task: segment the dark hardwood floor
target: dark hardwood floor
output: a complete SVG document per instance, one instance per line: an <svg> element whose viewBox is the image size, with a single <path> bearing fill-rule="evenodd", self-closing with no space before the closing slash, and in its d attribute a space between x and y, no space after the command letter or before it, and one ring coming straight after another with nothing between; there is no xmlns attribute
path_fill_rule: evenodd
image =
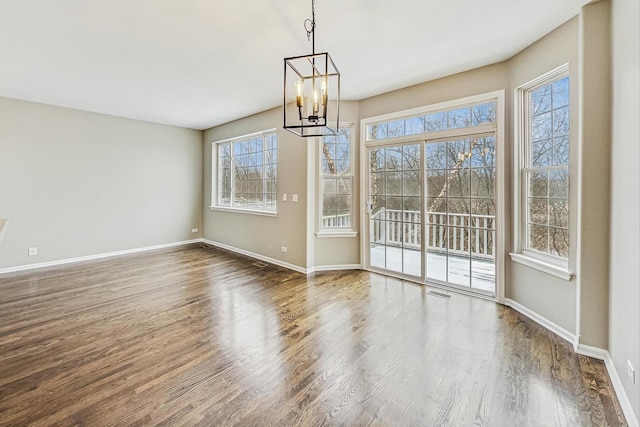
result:
<svg viewBox="0 0 640 427"><path fill-rule="evenodd" d="M321 425L526 426L625 425L623 417L602 361L576 355L568 343L511 309L483 300L456 294L449 300L429 295L430 288L366 272L341 272L304 275L271 265L259 267L249 258L201 245L190 246L0 276L0 425L187 425L310 426Z"/></svg>

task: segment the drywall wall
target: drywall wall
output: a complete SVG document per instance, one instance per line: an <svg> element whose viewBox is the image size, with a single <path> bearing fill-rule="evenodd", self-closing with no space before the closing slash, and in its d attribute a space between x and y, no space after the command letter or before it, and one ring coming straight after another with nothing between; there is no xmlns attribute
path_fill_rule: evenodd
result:
<svg viewBox="0 0 640 427"><path fill-rule="evenodd" d="M7 268L184 241L200 236L191 232L193 227L201 228L202 132L5 98L0 98L0 217L8 220L0 247L0 268ZM38 247L38 256L28 256L28 247Z"/></svg>
<svg viewBox="0 0 640 427"><path fill-rule="evenodd" d="M576 278L570 282L515 262L508 258L508 275L506 296L572 333L576 333ZM510 74L510 91L512 98L517 88L538 77L564 64L569 63L571 106L578 106L580 89L578 76L579 60L578 52L579 32L579 23L577 17L567 22L509 60ZM578 108L571 108L570 115L570 165L577 165L579 158L579 144L578 131L579 113ZM570 209L570 225L572 230L577 230L578 197L578 186L573 184L578 182L578 168L572 167L570 173L570 198L572 202ZM576 232L570 235L570 246L569 267L575 272L577 239ZM513 141L513 126L511 118L510 135Z"/></svg>
<svg viewBox="0 0 640 427"><path fill-rule="evenodd" d="M504 89L508 79L508 70L506 62L502 62L420 84L365 99L360 102L360 118L364 119L381 115L434 104Z"/></svg>
<svg viewBox="0 0 640 427"><path fill-rule="evenodd" d="M353 193L352 204L354 228L358 234L353 237L317 237L316 233L320 220L320 213L318 204L320 192L320 183L318 177L320 166L320 141L313 145L312 165L308 168L315 173L309 175L308 179L315 179L314 191L316 195L313 201L312 209L314 221L311 231L311 240L314 245L314 262L313 267L342 266L360 265L360 233L359 220L360 205L359 168L360 144L359 101L342 101L340 109L340 120L342 124L352 124L352 140L353 148L352 153Z"/></svg>
<svg viewBox="0 0 640 427"><path fill-rule="evenodd" d="M611 195L610 294L609 350L616 369L636 415L636 419L640 419L640 376L634 385L627 373L627 360L631 361L636 370L636 375L640 375L640 264L640 170L637 166L640 162L640 3L636 0L613 0L612 5L612 130Z"/></svg>
<svg viewBox="0 0 640 427"><path fill-rule="evenodd" d="M610 93L611 87L610 64L610 1L604 0L584 6L581 11L579 27L580 83L581 94L579 104L580 113L579 132L581 174L580 179L580 193L581 209L579 218L578 263L579 308L578 325L579 343L599 348L608 348L608 289L609 267L609 212L611 129L611 114Z"/></svg>
<svg viewBox="0 0 640 427"><path fill-rule="evenodd" d="M203 195L205 207L204 220L204 238L213 242L270 258L302 268L307 268L306 250L307 236L307 149L308 139L298 137L282 128L282 108L274 109L207 130L204 134L204 189ZM277 217L271 217L246 213L212 210L207 207L212 206L212 143L222 140L267 130L277 128L278 148L278 157L277 184L278 188ZM298 202L292 202L292 194L297 194L299 198ZM282 201L283 192L288 195L287 201ZM283 246L287 247L287 253L281 252Z"/></svg>

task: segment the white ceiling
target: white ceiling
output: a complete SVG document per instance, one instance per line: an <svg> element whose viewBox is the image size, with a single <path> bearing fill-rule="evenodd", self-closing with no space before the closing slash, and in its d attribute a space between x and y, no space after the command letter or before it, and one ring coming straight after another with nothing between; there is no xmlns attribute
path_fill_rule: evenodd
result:
<svg viewBox="0 0 640 427"><path fill-rule="evenodd" d="M0 96L27 100L196 129L204 129L280 105L282 101L283 58L311 53L302 21L311 17L311 0L0 0ZM586 0L316 0L316 52L329 51L342 75L342 98L355 100L507 59L578 13Z"/></svg>

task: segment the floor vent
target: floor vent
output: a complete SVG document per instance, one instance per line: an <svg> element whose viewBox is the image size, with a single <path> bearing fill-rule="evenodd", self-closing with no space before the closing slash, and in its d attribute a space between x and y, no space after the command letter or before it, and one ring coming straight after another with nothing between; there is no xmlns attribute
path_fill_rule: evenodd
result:
<svg viewBox="0 0 640 427"><path fill-rule="evenodd" d="M451 299L451 295L440 292L434 291L429 291L428 294L438 297L446 299Z"/></svg>
<svg viewBox="0 0 640 427"><path fill-rule="evenodd" d="M252 263L252 265L257 267L262 268L268 266L268 264L263 262L257 261L259 262L256 262Z"/></svg>

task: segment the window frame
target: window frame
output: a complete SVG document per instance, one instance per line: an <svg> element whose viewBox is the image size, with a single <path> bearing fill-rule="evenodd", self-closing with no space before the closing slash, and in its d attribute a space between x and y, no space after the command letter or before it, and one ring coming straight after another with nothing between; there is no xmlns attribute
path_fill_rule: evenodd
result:
<svg viewBox="0 0 640 427"><path fill-rule="evenodd" d="M568 254L566 258L543 252L528 247L528 219L530 190L527 177L532 171L541 170L565 170L565 166L556 166L550 165L538 168L531 165L531 96L532 92L542 87L568 77L570 87L572 78L569 71L569 64L565 64L526 83L515 90L514 138L514 252L509 255L513 261L544 272L565 280L571 280L573 273L570 268L571 255L574 250L571 244L571 235L576 232L571 220L572 200L570 189L567 198L569 206L568 223L569 241ZM572 106L570 89L569 94L569 147L571 150L572 131L571 116ZM566 167L569 177L569 190L572 185L571 172L572 166L570 157Z"/></svg>
<svg viewBox="0 0 640 427"><path fill-rule="evenodd" d="M262 188L263 202L264 204L265 188L266 182L264 173L266 150L266 137L271 135L275 136L276 147L274 151L278 152L278 141L277 128L266 130L211 142L212 152L212 174L211 201L210 210L223 211L267 216L276 217L278 212L277 194L278 177L278 162L276 156L276 164L275 183L276 187L274 201L274 208L272 209L263 206L259 208L249 207L234 205L235 195L235 162L234 143L260 138L263 140L262 151L263 167ZM224 205L219 203L220 168L218 155L219 151L219 146L223 144L229 144L231 148L231 188L230 205Z"/></svg>
<svg viewBox="0 0 640 427"><path fill-rule="evenodd" d="M327 227L323 226L323 215L324 201L323 180L326 178L334 178L339 175L327 175L323 174L322 162L323 158L323 137L318 137L316 150L318 158L317 164L318 200L318 214L316 224L316 236L320 238L332 238L353 237L357 237L357 230L355 222L356 216L354 209L356 200L355 187L355 167L354 163L355 147L354 138L355 128L355 124L351 122L340 122L340 128L349 128L349 170L349 174L339 176L343 179L349 179L351 183L351 208L349 213L350 223L350 227Z"/></svg>

